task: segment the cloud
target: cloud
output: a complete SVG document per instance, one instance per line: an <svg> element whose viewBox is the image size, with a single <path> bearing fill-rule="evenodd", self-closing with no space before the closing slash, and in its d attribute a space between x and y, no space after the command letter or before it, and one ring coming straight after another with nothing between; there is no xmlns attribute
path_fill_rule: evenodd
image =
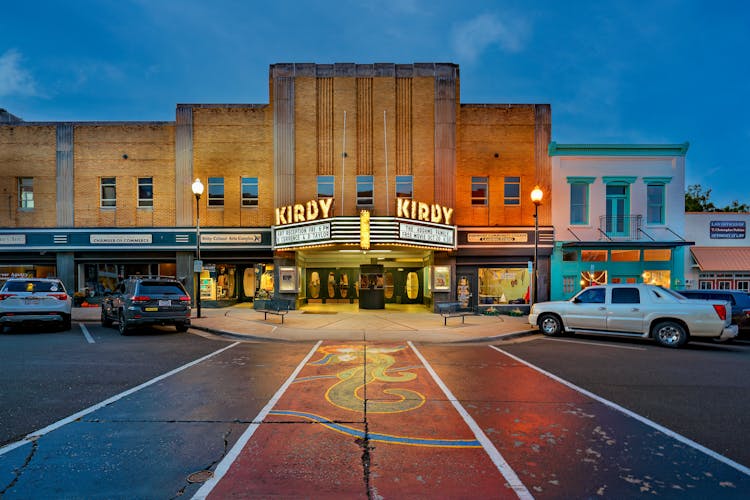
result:
<svg viewBox="0 0 750 500"><path fill-rule="evenodd" d="M26 96L38 96L37 85L30 72L24 69L20 66L21 60L21 55L16 49L10 49L0 56L0 96L11 96L15 95Z"/></svg>
<svg viewBox="0 0 750 500"><path fill-rule="evenodd" d="M499 19L494 14L482 14L470 20L455 26L453 30L453 48L460 57L470 62L475 61L484 50L492 46L497 46L508 52L520 52L524 47L528 30L525 22L518 18L505 22Z"/></svg>

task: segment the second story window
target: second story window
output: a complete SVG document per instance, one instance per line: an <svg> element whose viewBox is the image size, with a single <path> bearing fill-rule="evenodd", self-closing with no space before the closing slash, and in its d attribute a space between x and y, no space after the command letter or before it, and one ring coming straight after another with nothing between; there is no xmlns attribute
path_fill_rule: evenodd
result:
<svg viewBox="0 0 750 500"><path fill-rule="evenodd" d="M504 177L504 205L520 205L520 177Z"/></svg>
<svg viewBox="0 0 750 500"><path fill-rule="evenodd" d="M100 207L105 208L116 208L116 177L102 177L100 180Z"/></svg>
<svg viewBox="0 0 750 500"><path fill-rule="evenodd" d="M241 182L241 207L258 207L258 177L242 177Z"/></svg>
<svg viewBox="0 0 750 500"><path fill-rule="evenodd" d="M208 177L208 207L224 207L224 177Z"/></svg>
<svg viewBox="0 0 750 500"><path fill-rule="evenodd" d="M665 184L649 184L647 187L647 224L665 224Z"/></svg>
<svg viewBox="0 0 750 500"><path fill-rule="evenodd" d="M472 182L471 189L471 205L488 205L488 177L472 177L471 182Z"/></svg>
<svg viewBox="0 0 750 500"><path fill-rule="evenodd" d="M22 209L33 209L34 207L33 178L29 177L20 177L18 180L18 185L19 193L18 197L19 201L19 207Z"/></svg>
<svg viewBox="0 0 750 500"><path fill-rule="evenodd" d="M334 176L330 175L319 175L317 178L317 198L332 198L334 195Z"/></svg>
<svg viewBox="0 0 750 500"><path fill-rule="evenodd" d="M373 176L369 175L359 175L357 178L357 206L370 206L374 205L374 197Z"/></svg>
<svg viewBox="0 0 750 500"><path fill-rule="evenodd" d="M570 183L570 224L588 224L588 195L589 185L585 183Z"/></svg>
<svg viewBox="0 0 750 500"><path fill-rule="evenodd" d="M413 199L413 176L396 176L396 198Z"/></svg>
<svg viewBox="0 0 750 500"><path fill-rule="evenodd" d="M153 208L153 177L142 177L138 179L138 208Z"/></svg>

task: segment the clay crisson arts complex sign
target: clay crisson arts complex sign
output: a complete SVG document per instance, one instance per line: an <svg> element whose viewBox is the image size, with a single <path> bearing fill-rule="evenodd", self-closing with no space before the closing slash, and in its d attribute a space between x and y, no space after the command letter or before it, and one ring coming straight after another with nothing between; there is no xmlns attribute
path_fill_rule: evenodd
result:
<svg viewBox="0 0 750 500"><path fill-rule="evenodd" d="M456 250L456 228L452 223L453 209L437 204L429 204L401 198L397 199L397 216L372 217L367 209L362 211L360 217L352 216L331 217L332 198L323 198L298 204L279 207L275 209L275 224L272 228L274 249L356 244L366 250L371 245L381 244L415 246L439 249Z"/></svg>

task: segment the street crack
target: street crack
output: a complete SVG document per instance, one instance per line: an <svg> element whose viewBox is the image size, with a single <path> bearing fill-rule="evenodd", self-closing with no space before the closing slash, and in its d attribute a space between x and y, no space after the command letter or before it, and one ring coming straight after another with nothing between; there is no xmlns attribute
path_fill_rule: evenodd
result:
<svg viewBox="0 0 750 500"><path fill-rule="evenodd" d="M25 469L30 463L36 453L38 449L38 443L35 438L31 443L31 449L25 461L22 466L14 470L14 477L10 483L2 490L0 492L0 498L17 483L23 473Z"/></svg>

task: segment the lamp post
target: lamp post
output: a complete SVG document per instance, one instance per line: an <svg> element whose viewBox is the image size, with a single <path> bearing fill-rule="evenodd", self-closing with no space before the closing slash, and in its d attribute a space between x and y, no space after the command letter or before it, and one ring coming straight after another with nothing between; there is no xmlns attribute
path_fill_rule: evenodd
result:
<svg viewBox="0 0 750 500"><path fill-rule="evenodd" d="M534 243L533 275L533 294L530 302L533 303L537 302L538 278L538 239L539 231L538 212L538 208L542 201L543 196L543 192L537 184L531 192L531 199L535 206L534 218L535 220Z"/></svg>
<svg viewBox="0 0 750 500"><path fill-rule="evenodd" d="M199 200L204 190L204 186L198 177L196 179L192 185L192 191L195 196L196 202L196 240L197 262L197 266L194 266L194 270L197 274L197 278L196 282L197 288L195 292L197 313L197 318L201 318L201 302L200 283L202 267L202 264L200 252L200 217Z"/></svg>

